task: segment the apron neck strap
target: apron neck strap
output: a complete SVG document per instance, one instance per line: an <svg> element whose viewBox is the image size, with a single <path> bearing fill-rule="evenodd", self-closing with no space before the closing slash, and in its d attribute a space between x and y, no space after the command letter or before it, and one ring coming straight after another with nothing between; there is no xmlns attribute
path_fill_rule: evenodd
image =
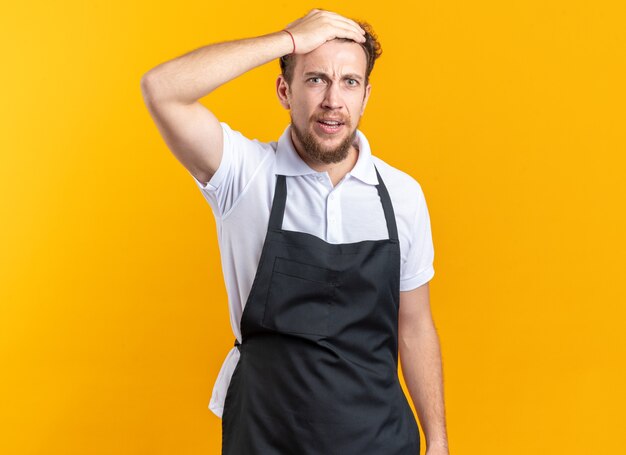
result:
<svg viewBox="0 0 626 455"><path fill-rule="evenodd" d="M380 197L384 212L388 231L390 240L394 241L398 241L398 234L395 216L390 196L382 178L379 173L375 165L374 165L379 183L376 186Z"/></svg>
<svg viewBox="0 0 626 455"><path fill-rule="evenodd" d="M275 190L269 222L269 229L276 231L282 230L283 221L286 203L287 194L286 181L285 175L277 174ZM379 183L376 186L383 208L390 240L398 242L398 234L395 216L390 197L386 187L375 165L374 165Z"/></svg>

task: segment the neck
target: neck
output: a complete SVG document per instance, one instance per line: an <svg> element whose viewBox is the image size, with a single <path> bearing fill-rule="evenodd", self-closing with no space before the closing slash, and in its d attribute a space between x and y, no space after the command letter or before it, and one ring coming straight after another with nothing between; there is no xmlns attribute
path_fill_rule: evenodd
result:
<svg viewBox="0 0 626 455"><path fill-rule="evenodd" d="M342 161L338 163L333 163L329 165L321 165L321 169L313 168L322 172L326 171L329 174L333 187L344 178L347 173L353 169L358 159L359 155L358 147L352 144L348 156Z"/></svg>
<svg viewBox="0 0 626 455"><path fill-rule="evenodd" d="M302 145L295 136L292 130L291 134L291 138L294 148L302 160L311 168L318 172L327 172L334 186L344 178L347 173L353 169L358 160L359 154L358 143L355 141L351 146L347 156L344 160L336 163L325 163L317 161L314 161L304 153L302 151Z"/></svg>

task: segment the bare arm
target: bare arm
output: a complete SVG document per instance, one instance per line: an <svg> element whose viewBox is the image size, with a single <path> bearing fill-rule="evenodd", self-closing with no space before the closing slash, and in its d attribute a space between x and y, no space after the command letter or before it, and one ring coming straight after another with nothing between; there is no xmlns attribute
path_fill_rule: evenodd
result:
<svg viewBox="0 0 626 455"><path fill-rule="evenodd" d="M417 412L420 422L425 434L428 454L448 454L448 446L444 406L442 366L439 339L432 318L430 310L429 285L427 283L413 290L400 293L399 328L399 351L402 372Z"/></svg>
<svg viewBox="0 0 626 455"><path fill-rule="evenodd" d="M141 88L145 103L158 129L169 148L180 162L202 183L208 182L219 166L222 157L223 143L223 135L222 128L216 116L198 101L219 86L258 66L291 52L293 46L290 36L284 32L275 32L267 35L230 42L224 42L206 46L159 65L144 75L141 81Z"/></svg>
<svg viewBox="0 0 626 455"><path fill-rule="evenodd" d="M254 68L287 54L292 51L293 45L290 37L287 33L280 31L261 36L211 44L195 50L157 66L144 75L142 81L142 86L152 98L161 101L173 101L186 104L190 104L205 96L220 86Z"/></svg>
<svg viewBox="0 0 626 455"><path fill-rule="evenodd" d="M144 74L141 80L141 90L147 107L167 145L177 158L200 182L207 183L218 168L222 158L223 142L222 128L217 118L198 101L218 87L252 69L289 53L293 51L293 43L289 34L279 31L262 36L208 45L161 64ZM295 21L286 27L293 35L296 46L296 53L307 53L329 40L338 37L346 37L363 42L363 30L353 21L331 12L313 9L306 16Z"/></svg>

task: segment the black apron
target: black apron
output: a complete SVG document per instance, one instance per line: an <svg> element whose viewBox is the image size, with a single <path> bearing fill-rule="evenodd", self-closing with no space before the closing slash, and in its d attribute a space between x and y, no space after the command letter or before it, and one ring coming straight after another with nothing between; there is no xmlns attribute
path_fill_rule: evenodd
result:
<svg viewBox="0 0 626 455"><path fill-rule="evenodd" d="M285 175L277 175L269 224L258 267L241 319L242 341L234 340L241 354L227 390L222 418L222 455L420 455L420 438L416 420L401 387L398 376L398 322L400 271L400 249L393 207L386 187L377 169L378 188L390 238L332 245L309 233L283 230L282 225L287 195Z"/></svg>

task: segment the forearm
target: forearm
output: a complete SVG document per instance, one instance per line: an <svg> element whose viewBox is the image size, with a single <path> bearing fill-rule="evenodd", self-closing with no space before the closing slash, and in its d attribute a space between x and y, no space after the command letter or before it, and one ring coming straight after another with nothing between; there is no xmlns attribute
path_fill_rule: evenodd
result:
<svg viewBox="0 0 626 455"><path fill-rule="evenodd" d="M439 340L436 330L432 322L423 323L410 334L399 336L399 352L401 363L402 373L417 412L426 439L427 447L439 445L447 446L447 438L443 391L443 377L441 356Z"/></svg>
<svg viewBox="0 0 626 455"><path fill-rule="evenodd" d="M142 80L143 90L148 90L151 97L161 100L173 100L184 103L192 103L205 96L220 86L256 67L264 64L289 53L293 51L293 44L289 35L283 31L279 31L261 36L211 44L192 51L174 59L160 64L146 73Z"/></svg>

